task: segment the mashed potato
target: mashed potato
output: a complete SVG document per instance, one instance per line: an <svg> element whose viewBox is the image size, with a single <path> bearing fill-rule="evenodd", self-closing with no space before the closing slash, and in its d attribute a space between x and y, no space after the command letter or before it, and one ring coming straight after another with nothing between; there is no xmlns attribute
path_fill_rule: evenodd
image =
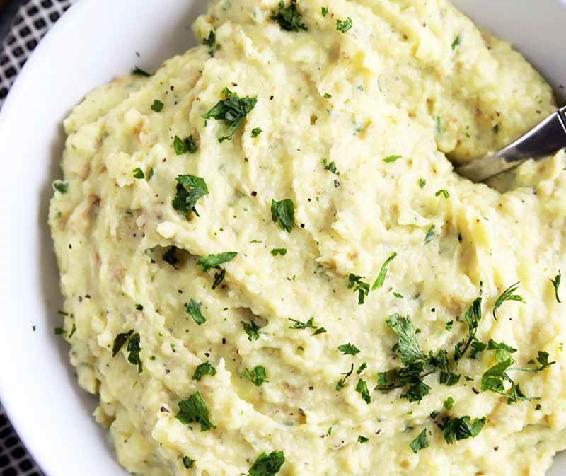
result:
<svg viewBox="0 0 566 476"><path fill-rule="evenodd" d="M81 387L101 398L95 418L108 429L121 465L139 475L543 475L556 451L566 448L566 315L560 270L566 270L566 191L565 154L521 166L508 178L505 193L457 177L452 163L462 163L502 147L555 109L551 89L530 65L507 44L479 30L446 0L284 0L215 0L193 26L202 45L166 62L155 74L123 77L89 95L64 122L68 136L63 159L64 181L56 182L50 217L65 301L64 331Z"/></svg>

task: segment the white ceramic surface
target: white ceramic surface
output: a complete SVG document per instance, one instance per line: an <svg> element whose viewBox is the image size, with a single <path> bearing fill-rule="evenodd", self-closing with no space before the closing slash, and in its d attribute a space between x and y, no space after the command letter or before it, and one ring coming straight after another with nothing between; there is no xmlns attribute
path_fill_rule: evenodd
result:
<svg viewBox="0 0 566 476"><path fill-rule="evenodd" d="M88 91L137 65L149 69L155 68L165 59L188 48L194 43L190 23L205 6L205 0L79 0L40 44L15 84L0 115L0 158L2 162L2 180L0 186L0 398L21 437L49 476L116 476L125 474L115 462L104 434L90 416L96 402L79 389L67 361L67 346L53 334L53 328L61 323L57 311L60 307L57 272L46 222L46 217L52 182L59 174L58 162L62 146L61 122L68 112ZM563 55L566 42L566 0L454 0L457 4L480 24L513 43L533 61L558 90L561 80L566 87L566 62ZM561 455L549 475L566 475L566 455Z"/></svg>

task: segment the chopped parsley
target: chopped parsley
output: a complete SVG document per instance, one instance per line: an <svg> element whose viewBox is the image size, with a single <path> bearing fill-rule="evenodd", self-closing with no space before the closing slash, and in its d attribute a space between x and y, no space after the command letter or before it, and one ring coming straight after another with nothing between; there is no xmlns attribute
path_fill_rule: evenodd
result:
<svg viewBox="0 0 566 476"><path fill-rule="evenodd" d="M348 289L352 289L356 292L358 292L358 304L360 305L364 303L366 298L369 294L370 288L369 284L363 281L364 278L358 275L350 274L349 277Z"/></svg>
<svg viewBox="0 0 566 476"><path fill-rule="evenodd" d="M290 3L286 7L283 0L281 0L278 5L278 10L271 15L271 20L277 22L282 29L286 31L292 31L297 32L301 30L307 31L307 27L302 21L302 17L297 8L297 0L290 0Z"/></svg>
<svg viewBox="0 0 566 476"><path fill-rule="evenodd" d="M361 364L356 371L356 372L359 376L367 367L367 363L365 362Z"/></svg>
<svg viewBox="0 0 566 476"><path fill-rule="evenodd" d="M164 107L164 103L162 101L155 99L152 105L151 106L151 110L153 110L155 112L160 112L162 111Z"/></svg>
<svg viewBox="0 0 566 476"><path fill-rule="evenodd" d="M248 476L275 476L283 465L285 461L285 457L283 451L274 451L269 454L264 452L259 455L253 464L249 471Z"/></svg>
<svg viewBox="0 0 566 476"><path fill-rule="evenodd" d="M140 335L132 330L125 333L121 333L117 335L114 341L112 351L112 355L114 358L125 344L128 355L127 359L130 364L138 366L138 371L142 372L142 365L139 354L141 350L140 345Z"/></svg>
<svg viewBox="0 0 566 476"><path fill-rule="evenodd" d="M141 311L143 311L144 307L144 306L140 304L136 304L135 306L136 310Z"/></svg>
<svg viewBox="0 0 566 476"><path fill-rule="evenodd" d="M415 439L411 441L410 445L411 451L412 449L413 453L417 453L421 450L429 447L429 443L427 437L427 430L423 429Z"/></svg>
<svg viewBox="0 0 566 476"><path fill-rule="evenodd" d="M493 310L493 318L497 319L496 313L499 308L504 302L508 301L525 302L524 298L518 294L514 294L518 287L520 283L517 282L506 289L499 295L495 302Z"/></svg>
<svg viewBox="0 0 566 476"><path fill-rule="evenodd" d="M202 43L203 45L208 47L209 52L210 56L214 56L214 53L221 47L217 44L216 39L216 35L214 30L210 30L208 36L204 38L203 37Z"/></svg>
<svg viewBox="0 0 566 476"><path fill-rule="evenodd" d="M323 94L323 96L325 99L329 99L333 97L332 96L330 93L327 92Z"/></svg>
<svg viewBox="0 0 566 476"><path fill-rule="evenodd" d="M335 388L338 391L345 387L346 381L352 374L354 370L354 364L351 364L351 368L348 372L341 374L344 376L336 383Z"/></svg>
<svg viewBox="0 0 566 476"><path fill-rule="evenodd" d="M435 225L431 225L428 229L425 236L424 243L427 244L431 242L434 238L436 235L436 229Z"/></svg>
<svg viewBox="0 0 566 476"><path fill-rule="evenodd" d="M284 230L290 233L294 225L294 202L290 199L285 199L280 201L272 200L271 209L272 221L279 224Z"/></svg>
<svg viewBox="0 0 566 476"><path fill-rule="evenodd" d="M377 277L373 284L371 290L375 290L382 287L384 283L387 273L389 264L394 260L398 253L394 253L390 254L383 264Z"/></svg>
<svg viewBox="0 0 566 476"><path fill-rule="evenodd" d="M389 156L384 158L383 161L386 163L391 163L395 162L403 156L400 155L391 155Z"/></svg>
<svg viewBox="0 0 566 476"><path fill-rule="evenodd" d="M244 97L240 98L236 93L231 92L228 88L224 88L222 92L224 98L217 102L217 104L204 115L205 123L209 119L214 119L219 121L223 121L227 128L228 135L219 138L219 143L227 140L231 140L235 133L239 129L247 115L253 110L257 102L257 97Z"/></svg>
<svg viewBox="0 0 566 476"><path fill-rule="evenodd" d="M251 136L254 138L256 138L263 132L261 128L257 127L255 128L253 128L251 132Z"/></svg>
<svg viewBox="0 0 566 476"><path fill-rule="evenodd" d="M184 468L189 469L193 467L195 460L190 458L189 456L184 456L182 459L183 464Z"/></svg>
<svg viewBox="0 0 566 476"><path fill-rule="evenodd" d="M248 322L241 321L244 330L248 336L248 341L253 341L259 339L260 335L259 330L259 326L252 321L248 321Z"/></svg>
<svg viewBox="0 0 566 476"><path fill-rule="evenodd" d="M396 349L403 363L412 363L418 360L422 360L426 357L422 350L421 350L416 337L417 331L409 317L405 317L398 314L393 314L386 320L386 324L391 328L398 338L398 343Z"/></svg>
<svg viewBox="0 0 566 476"><path fill-rule="evenodd" d="M222 253L209 255L200 257L197 261L197 264L202 267L203 271L208 272L210 269L217 268L222 264L232 261L236 257L238 253L236 252L224 252Z"/></svg>
<svg viewBox="0 0 566 476"><path fill-rule="evenodd" d="M476 338L477 329L482 316L481 312L482 297L480 296L475 299L467 310L464 316L464 320L467 325L468 334L466 340L460 342L456 344L454 354L454 360L457 361L463 358L471 345L475 354L474 359L477 354L485 349L485 344L480 343Z"/></svg>
<svg viewBox="0 0 566 476"><path fill-rule="evenodd" d="M182 155L188 153L195 153L198 148L194 139L192 135L183 139L178 136L174 136L173 147L177 155Z"/></svg>
<svg viewBox="0 0 566 476"><path fill-rule="evenodd" d="M454 50L461 44L461 39L460 35L457 35L454 39L452 43L451 44L451 49Z"/></svg>
<svg viewBox="0 0 566 476"><path fill-rule="evenodd" d="M198 214L196 208L196 204L198 200L208 195L209 193L207 185L203 178L191 175L179 175L176 179L177 183L176 190L176 194L172 202L173 209L183 213L188 217L192 213Z"/></svg>
<svg viewBox="0 0 566 476"><path fill-rule="evenodd" d="M144 179L145 177L145 175L143 171L138 167L133 170L133 177L136 179Z"/></svg>
<svg viewBox="0 0 566 476"><path fill-rule="evenodd" d="M200 381L205 375L213 376L216 374L216 370L214 366L208 362L204 362L204 363L198 365L192 377L193 381L194 380Z"/></svg>
<svg viewBox="0 0 566 476"><path fill-rule="evenodd" d="M340 175L340 173L338 170L334 161L329 162L327 159L322 159L322 164L325 170L329 171L334 174L336 175Z"/></svg>
<svg viewBox="0 0 566 476"><path fill-rule="evenodd" d="M176 418L185 424L194 423L199 423L202 431L207 431L216 427L211 423L207 406L202 397L201 393L197 391L186 399L182 400L178 403L179 409Z"/></svg>
<svg viewBox="0 0 566 476"><path fill-rule="evenodd" d="M352 20L349 16L344 20L340 20L339 18L336 22L336 29L341 32L345 33L351 29L353 25Z"/></svg>
<svg viewBox="0 0 566 476"><path fill-rule="evenodd" d="M285 248L275 248L271 250L271 254L274 256L283 256L287 254L287 249Z"/></svg>
<svg viewBox="0 0 566 476"><path fill-rule="evenodd" d="M453 397L449 397L444 401L443 405L446 410L451 410L453 407L455 403L455 401Z"/></svg>
<svg viewBox="0 0 566 476"><path fill-rule="evenodd" d="M62 194L66 194L68 192L69 184L68 182L60 180L55 180L52 185L54 190Z"/></svg>
<svg viewBox="0 0 566 476"><path fill-rule="evenodd" d="M367 443L369 440L370 439L365 436L361 435L359 435L357 441L361 444Z"/></svg>
<svg viewBox="0 0 566 476"><path fill-rule="evenodd" d="M293 329L304 330L308 328L314 328L315 330L316 326L314 322L314 317L310 317L306 322L302 322L295 319L290 318L289 320L293 322L293 324L288 328Z"/></svg>
<svg viewBox="0 0 566 476"><path fill-rule="evenodd" d="M557 302L561 304L561 300L559 295L559 291L561 280L561 272L559 271L555 278L550 280L554 288L555 297Z"/></svg>
<svg viewBox="0 0 566 476"><path fill-rule="evenodd" d="M438 190L435 194L435 197L443 196L446 199L448 199L450 196L448 191L444 189L440 189L442 190Z"/></svg>
<svg viewBox="0 0 566 476"><path fill-rule="evenodd" d="M201 307L202 305L195 300L191 298L189 302L185 304L185 309L186 313L190 315L196 324L200 326L206 322L206 318L202 313Z"/></svg>
<svg viewBox="0 0 566 476"><path fill-rule="evenodd" d="M367 404L371 403L371 399L367 385L367 384L363 379L359 379L357 384L356 387L356 392L360 394L361 397L364 401Z"/></svg>
<svg viewBox="0 0 566 476"><path fill-rule="evenodd" d="M132 71L132 74L138 76L146 77L150 77L153 75L142 69L137 66L136 65Z"/></svg>
<svg viewBox="0 0 566 476"><path fill-rule="evenodd" d="M355 355L359 353L360 351L356 346L350 343L346 343L348 344L343 344L338 347L339 351L346 355Z"/></svg>
<svg viewBox="0 0 566 476"><path fill-rule="evenodd" d="M446 443L453 444L453 442L475 437L481 432L485 424L485 418L477 418L472 420L469 416L462 416L464 417L453 418L447 417L441 422L440 426Z"/></svg>
<svg viewBox="0 0 566 476"><path fill-rule="evenodd" d="M267 379L267 374L266 370L264 366L255 366L251 371L246 368L242 376L246 379L250 380L257 387L261 386L264 382L268 382Z"/></svg>
<svg viewBox="0 0 566 476"><path fill-rule="evenodd" d="M327 16L329 11L328 7L323 6L322 8L321 6L321 13L323 17L326 17Z"/></svg>
<svg viewBox="0 0 566 476"><path fill-rule="evenodd" d="M425 187L426 183L426 180L423 178L419 178L417 182L418 185L421 189Z"/></svg>

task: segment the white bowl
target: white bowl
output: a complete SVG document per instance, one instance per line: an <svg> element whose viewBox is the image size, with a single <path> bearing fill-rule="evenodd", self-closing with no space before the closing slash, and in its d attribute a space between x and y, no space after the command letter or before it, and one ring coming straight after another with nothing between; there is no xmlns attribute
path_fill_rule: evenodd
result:
<svg viewBox="0 0 566 476"><path fill-rule="evenodd" d="M53 335L53 328L62 323L56 311L61 308L57 271L46 221L51 182L58 176L63 137L61 123L69 111L88 91L137 65L149 69L155 68L165 59L190 47L194 42L190 28L192 21L206 6L205 0L82 0L74 5L42 42L26 65L8 97L0 116L0 155L3 173L0 188L0 298L2 318L0 329L0 397L16 429L38 462L49 476L112 476L125 474L115 461L104 434L91 417L96 400L79 389L67 360L67 345ZM566 87L566 62L563 55L566 42L566 0L455 0L456 4L481 25L514 44L527 56L562 94L561 80ZM566 475L566 455L560 455L549 475Z"/></svg>

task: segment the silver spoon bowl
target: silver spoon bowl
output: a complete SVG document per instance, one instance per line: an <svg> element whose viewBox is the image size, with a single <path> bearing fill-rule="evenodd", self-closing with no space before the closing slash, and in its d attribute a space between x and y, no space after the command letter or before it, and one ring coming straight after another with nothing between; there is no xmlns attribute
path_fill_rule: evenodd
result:
<svg viewBox="0 0 566 476"><path fill-rule="evenodd" d="M530 159L538 160L553 154L566 147L566 105L545 119L531 130L511 144L495 154L471 162L463 166L457 167L455 171L460 175L474 182L481 182L491 177L513 168Z"/></svg>

